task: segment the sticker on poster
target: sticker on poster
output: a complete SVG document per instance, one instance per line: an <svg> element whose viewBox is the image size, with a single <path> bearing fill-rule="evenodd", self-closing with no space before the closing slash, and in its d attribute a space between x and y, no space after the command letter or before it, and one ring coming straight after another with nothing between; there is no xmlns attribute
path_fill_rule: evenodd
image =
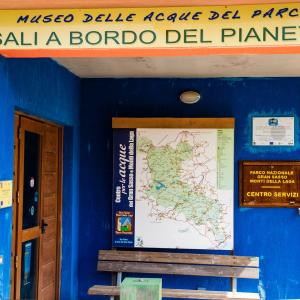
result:
<svg viewBox="0 0 300 300"><path fill-rule="evenodd" d="M120 211L116 213L116 234L128 234L132 235L133 233L133 212L127 211Z"/></svg>

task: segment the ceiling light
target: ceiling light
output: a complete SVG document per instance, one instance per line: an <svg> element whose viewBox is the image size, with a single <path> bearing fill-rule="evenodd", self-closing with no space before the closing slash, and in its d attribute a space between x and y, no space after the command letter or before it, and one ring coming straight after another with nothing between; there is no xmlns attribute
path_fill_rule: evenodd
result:
<svg viewBox="0 0 300 300"><path fill-rule="evenodd" d="M199 101L201 97L201 96L198 92L192 91L185 91L180 95L180 99L183 103L188 104L193 104Z"/></svg>

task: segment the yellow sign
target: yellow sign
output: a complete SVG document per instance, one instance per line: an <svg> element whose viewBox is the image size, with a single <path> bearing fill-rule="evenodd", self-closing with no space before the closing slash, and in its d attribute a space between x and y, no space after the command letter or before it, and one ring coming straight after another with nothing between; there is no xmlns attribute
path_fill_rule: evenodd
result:
<svg viewBox="0 0 300 300"><path fill-rule="evenodd" d="M191 7L138 8L86 9L64 10L0 10L0 50L33 49L126 49L141 48L145 49L160 48L206 48L257 47L300 46L300 3L293 3L289 4L276 4L254 5Z"/></svg>
<svg viewBox="0 0 300 300"><path fill-rule="evenodd" d="M12 206L13 187L13 182L11 181L0 181L0 209Z"/></svg>

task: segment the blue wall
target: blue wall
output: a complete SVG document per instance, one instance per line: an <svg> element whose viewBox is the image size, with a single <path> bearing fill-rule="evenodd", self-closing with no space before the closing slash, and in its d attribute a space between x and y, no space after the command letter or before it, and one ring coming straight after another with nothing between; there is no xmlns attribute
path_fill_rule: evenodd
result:
<svg viewBox="0 0 300 300"><path fill-rule="evenodd" d="M77 221L78 203L79 144L79 113L80 91L80 80L50 60L21 60L0 58L0 180L13 180L13 174L14 111L19 110L66 126L64 171L63 186L64 184L62 254L62 272L61 299L77 299L77 253L78 225ZM0 209L0 255L4 255L4 264L0 266L0 300L9 299L10 293L10 269L12 226L12 208Z"/></svg>
<svg viewBox="0 0 300 300"><path fill-rule="evenodd" d="M300 155L299 123L300 109L300 79L185 79L89 79L83 80L81 85L79 79L69 73L50 60L8 60L0 58L0 180L13 179L13 120L14 110L20 110L65 125L64 171L63 229L61 289L61 299L77 299L78 290L80 299L97 299L86 296L87 288L96 283L110 283L110 276L96 272L97 250L111 248L111 190L112 168L112 139L111 116L136 117L236 117L235 170L235 182L238 183L237 170L237 161L243 159L297 160ZM261 259L261 277L259 285L263 298L268 300L300 298L300 271L298 260L300 253L300 219L295 209L239 209L238 204L238 184L235 188L235 253L241 255L258 255ZM296 119L296 145L292 148L255 148L251 146L251 117L260 115L293 115ZM11 234L11 208L0 209L0 255L4 255L4 265L0 265L0 300L9 298ZM227 289L229 283L225 280L202 279L170 276L165 278L165 284L170 287L175 286L194 288L202 287ZM202 101L192 106L181 104L178 99L180 92L189 89L201 91ZM239 285L240 290L255 290L256 284L250 281L240 280ZM80 117L79 112L80 95L82 95Z"/></svg>
<svg viewBox="0 0 300 300"><path fill-rule="evenodd" d="M125 79L87 79L82 82L81 127L80 204L79 209L80 213L79 246L79 299L97 299L86 296L87 288L94 284L110 283L110 276L96 272L97 250L111 248L111 221L112 141L111 116L133 117L236 117L235 146L235 253L239 255L252 255L259 256L261 260L261 275L259 287L263 299L273 300L280 299L300 299L300 269L299 265L300 247L300 217L295 209L242 209L238 207L238 160L297 160L300 156L299 123L300 107L300 78L276 79ZM287 115L296 117L296 145L292 148L255 148L251 146L251 116ZM189 288L206 287L211 288L215 287L226 288L228 282L206 279L172 278L167 277L166 286L179 286ZM178 97L181 91L193 89L201 91L202 99L199 103L190 106L180 103ZM255 290L257 283L239 280L239 290Z"/></svg>

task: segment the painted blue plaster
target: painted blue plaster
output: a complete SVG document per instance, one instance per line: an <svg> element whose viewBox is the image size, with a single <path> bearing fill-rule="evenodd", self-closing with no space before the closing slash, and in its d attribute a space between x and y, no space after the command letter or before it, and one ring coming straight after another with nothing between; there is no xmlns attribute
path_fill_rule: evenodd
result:
<svg viewBox="0 0 300 300"><path fill-rule="evenodd" d="M299 141L300 88L300 79L296 78L228 79L83 79L81 111L81 133L80 196L79 215L80 221L79 240L83 241L79 245L79 299L97 299L97 297L87 297L87 288L94 284L110 283L110 276L96 271L97 250L111 248L111 223L112 141L111 116L131 117L236 117L235 147L235 253L239 255L253 255L261 257L261 277L258 285L263 299L271 300L284 299L300 299L300 270L299 266L300 246L300 218L295 209L266 208L238 209L238 160L296 160L300 158ZM270 148L266 151L257 151L250 145L250 118L254 115L268 115L273 112L288 115L292 114L296 119L296 146L291 148L281 147L280 151L276 148ZM167 276L164 280L166 286L188 288L214 288L227 289L230 281L210 278L201 279L185 277ZM185 105L178 100L181 92L186 90L198 90L202 95L201 101L193 105ZM238 285L241 291L257 291L257 282L250 280L239 280Z"/></svg>
<svg viewBox="0 0 300 300"><path fill-rule="evenodd" d="M65 153L67 157L64 162L65 171L63 181L63 191L66 201L63 201L63 225L62 248L62 269L69 272L62 272L61 289L61 299L77 299L77 248L78 236L77 211L78 207L79 137L79 112L80 90L80 80L50 60L12 59L0 58L0 180L13 179L13 158L14 114L15 109L26 112L32 115L68 126L65 141ZM10 299L10 266L12 227L12 208L0 209L0 255L4 255L4 263L0 268L0 300Z"/></svg>

